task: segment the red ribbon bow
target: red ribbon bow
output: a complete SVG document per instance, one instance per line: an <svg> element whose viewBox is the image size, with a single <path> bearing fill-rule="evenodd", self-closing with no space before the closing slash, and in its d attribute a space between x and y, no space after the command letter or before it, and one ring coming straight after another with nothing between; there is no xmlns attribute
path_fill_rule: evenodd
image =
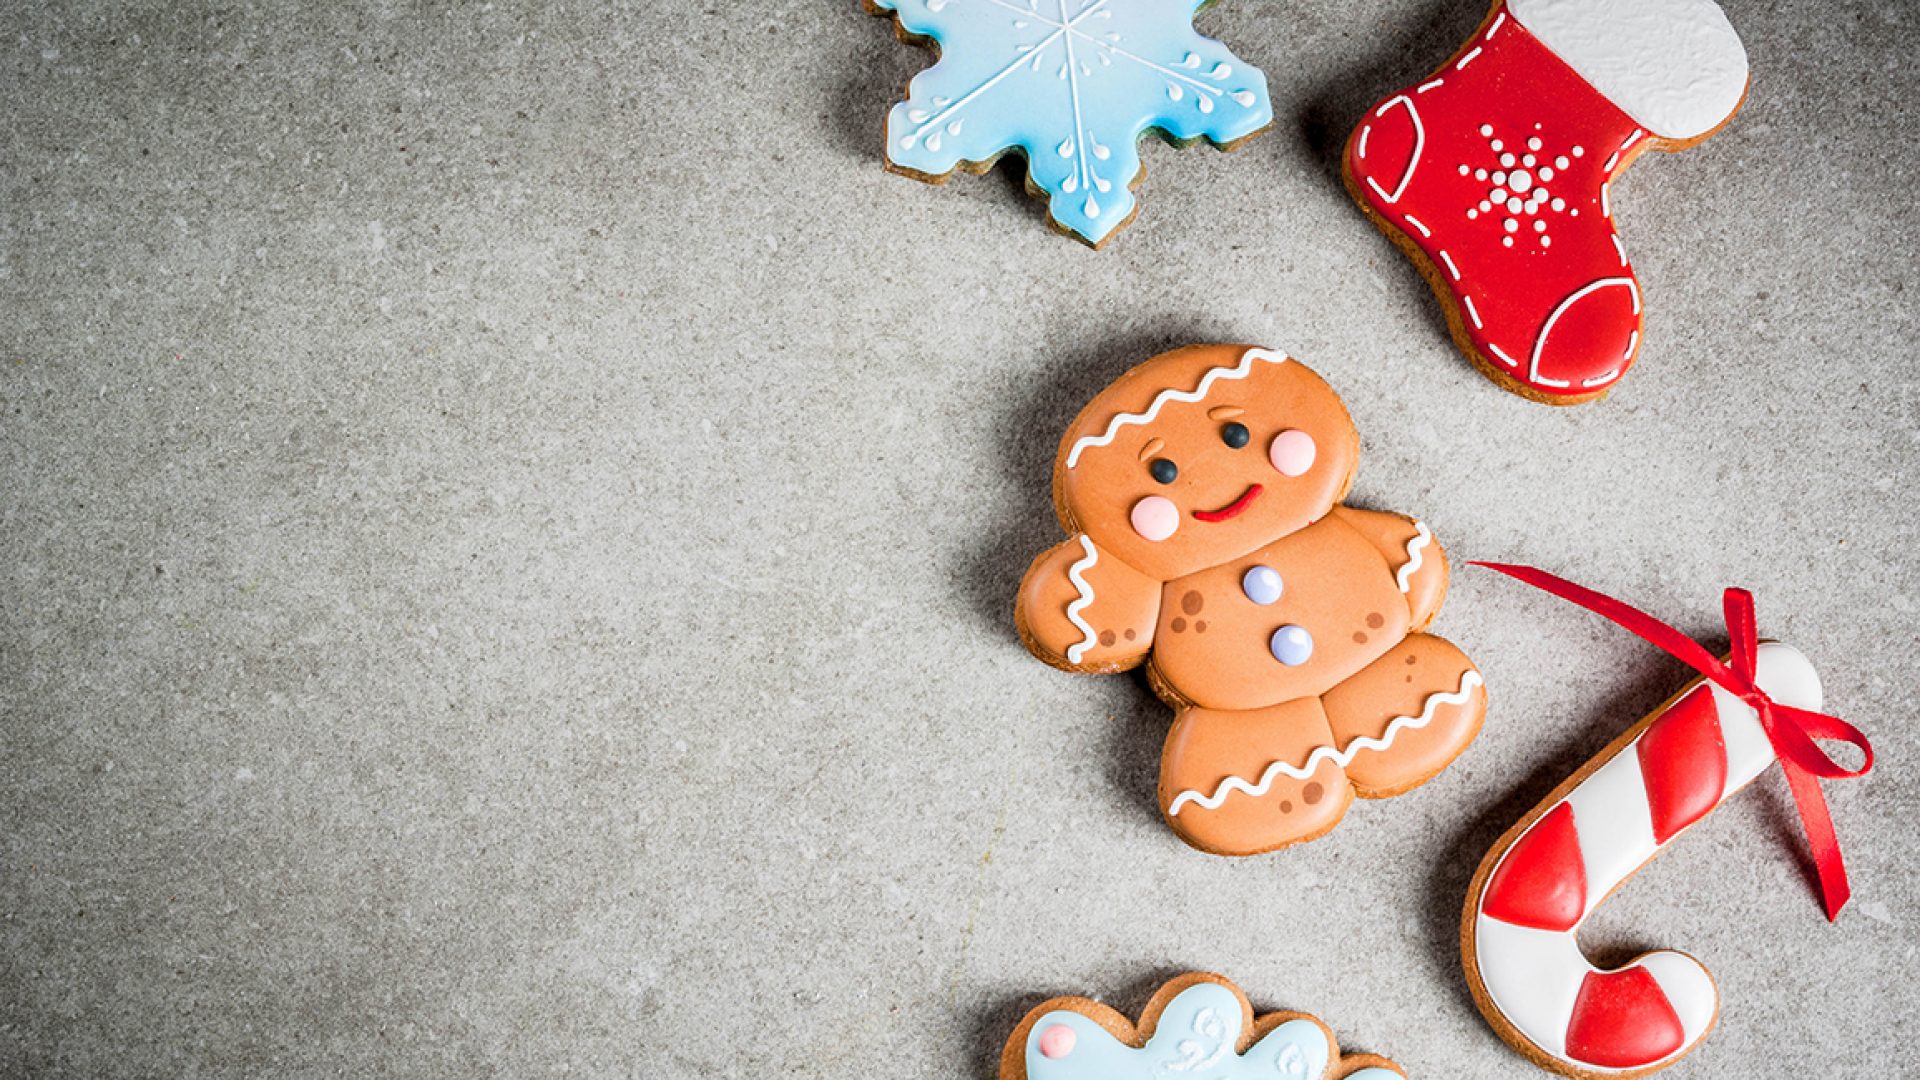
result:
<svg viewBox="0 0 1920 1080"><path fill-rule="evenodd" d="M1725 589L1724 610L1731 643L1729 662L1724 663L1712 652L1674 628L1626 604L1533 567L1489 562L1472 562L1514 578L1579 605L1618 624L1671 655L1753 708L1780 761L1809 843L1827 916L1833 921L1851 897L1846 872L1827 804L1816 778L1849 779L1865 775L1873 766L1873 751L1866 735L1841 719L1775 702L1756 683L1757 634L1752 593L1742 588ZM1845 770L1814 743L1816 739L1840 740L1857 747L1865 756L1861 768Z"/></svg>

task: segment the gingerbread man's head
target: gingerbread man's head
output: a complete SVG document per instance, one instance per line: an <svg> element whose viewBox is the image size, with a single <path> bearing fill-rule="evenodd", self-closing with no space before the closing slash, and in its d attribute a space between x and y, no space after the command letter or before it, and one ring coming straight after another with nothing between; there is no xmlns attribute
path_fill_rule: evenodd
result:
<svg viewBox="0 0 1920 1080"><path fill-rule="evenodd" d="M1249 346L1207 345L1180 348L1153 358L1120 377L1083 409L1062 440L1054 472L1055 507L1068 532L1086 532L1098 546L1156 580L1168 581L1234 560L1319 520L1346 495L1358 458L1358 435L1344 406L1331 388L1311 370L1284 355Z"/></svg>

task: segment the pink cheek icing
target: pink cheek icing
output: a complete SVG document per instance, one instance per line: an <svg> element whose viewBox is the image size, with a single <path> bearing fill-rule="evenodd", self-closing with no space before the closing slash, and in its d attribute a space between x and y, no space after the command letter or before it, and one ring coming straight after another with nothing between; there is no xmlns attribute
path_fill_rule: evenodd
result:
<svg viewBox="0 0 1920 1080"><path fill-rule="evenodd" d="M1038 1040L1038 1047L1042 1055L1050 1059L1056 1059L1064 1057L1071 1053L1077 1041L1076 1033L1068 1026L1056 1024L1042 1031Z"/></svg>
<svg viewBox="0 0 1920 1080"><path fill-rule="evenodd" d="M1298 477L1310 470L1316 458L1317 448L1311 436L1302 430L1290 429L1281 432L1273 438L1269 452L1270 462L1277 471L1289 477Z"/></svg>
<svg viewBox="0 0 1920 1080"><path fill-rule="evenodd" d="M1159 496L1149 496L1136 503L1132 509L1130 518L1133 528L1148 541L1157 542L1167 539L1177 530L1180 516L1177 506L1169 499Z"/></svg>

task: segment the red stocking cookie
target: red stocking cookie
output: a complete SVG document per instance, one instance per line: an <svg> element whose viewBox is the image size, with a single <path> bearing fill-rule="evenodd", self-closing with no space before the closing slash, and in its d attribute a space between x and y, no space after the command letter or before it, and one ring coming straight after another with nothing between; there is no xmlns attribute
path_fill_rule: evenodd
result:
<svg viewBox="0 0 1920 1080"><path fill-rule="evenodd" d="M1411 518L1342 506L1358 459L1358 437L1340 400L1319 376L1281 354L1242 346L1196 346L1161 355L1125 374L1082 411L1061 443L1054 474L1055 507L1070 539L1037 557L1020 587L1015 621L1029 650L1053 665L1085 673L1117 672L1147 663L1150 685L1178 711L1163 750L1159 800L1169 825L1186 841L1210 853L1251 854L1310 839L1333 829L1354 796L1383 797L1406 791L1437 774L1472 741L1486 709L1481 677L1459 648L1422 632L1442 605L1447 563L1429 528Z"/></svg>
<svg viewBox="0 0 1920 1080"><path fill-rule="evenodd" d="M1456 344L1493 381L1532 400L1572 405L1603 396L1634 361L1641 340L1642 294L1612 220L1611 183L1642 150L1682 150L1710 136L1739 109L1747 85L1746 57L1735 32L1713 0L1499 0L1472 39L1438 71L1373 107L1349 139L1342 165L1348 189L1371 219L1416 262L1445 305Z"/></svg>

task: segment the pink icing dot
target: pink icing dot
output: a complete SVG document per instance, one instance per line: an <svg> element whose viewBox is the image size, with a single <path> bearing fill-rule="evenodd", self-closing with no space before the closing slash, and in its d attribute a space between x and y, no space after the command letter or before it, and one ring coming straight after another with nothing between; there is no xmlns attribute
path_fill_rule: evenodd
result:
<svg viewBox="0 0 1920 1080"><path fill-rule="evenodd" d="M1078 1039L1073 1029L1065 1025L1055 1024L1041 1031L1038 1041L1038 1047L1042 1055L1050 1059L1062 1058L1071 1053Z"/></svg>
<svg viewBox="0 0 1920 1080"><path fill-rule="evenodd" d="M1131 512L1131 523L1136 531L1147 540L1155 542L1164 540L1173 535L1179 524L1179 510L1171 500L1161 496L1149 496L1135 504Z"/></svg>
<svg viewBox="0 0 1920 1080"><path fill-rule="evenodd" d="M1275 469L1287 476L1296 477L1304 474L1313 466L1318 449L1311 436L1302 430L1290 429L1277 434L1270 445L1270 460Z"/></svg>

